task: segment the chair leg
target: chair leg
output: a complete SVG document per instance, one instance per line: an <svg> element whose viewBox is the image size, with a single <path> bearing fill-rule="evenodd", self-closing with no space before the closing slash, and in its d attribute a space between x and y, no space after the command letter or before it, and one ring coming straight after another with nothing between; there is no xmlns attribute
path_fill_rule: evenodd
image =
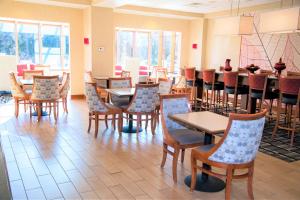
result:
<svg viewBox="0 0 300 200"><path fill-rule="evenodd" d="M147 129L148 125L148 115L146 114L145 129ZM152 119L151 118L151 120L152 120Z"/></svg>
<svg viewBox="0 0 300 200"><path fill-rule="evenodd" d="M58 110L57 111L58 108L56 104L58 103L54 102L53 105L53 109L54 113L53 111L55 122L57 120L57 116ZM50 106L51 108L51 104L50 102Z"/></svg>
<svg viewBox="0 0 300 200"><path fill-rule="evenodd" d="M68 113L68 109L67 102L68 102L66 97L64 101L65 108L65 112Z"/></svg>
<svg viewBox="0 0 300 200"><path fill-rule="evenodd" d="M92 118L91 120L92 117L92 114L90 112L89 114L89 118L88 131L87 130L88 134L90 131Z"/></svg>
<svg viewBox="0 0 300 200"><path fill-rule="evenodd" d="M41 110L41 103L37 103L37 107L38 117L38 121L40 121L41 117L41 113L42 115Z"/></svg>
<svg viewBox="0 0 300 200"><path fill-rule="evenodd" d="M123 118L122 114L118 114L118 131L120 135L122 134L123 122Z"/></svg>
<svg viewBox="0 0 300 200"><path fill-rule="evenodd" d="M151 130L153 136L155 134L156 124L156 114L154 113L152 114L151 115Z"/></svg>
<svg viewBox="0 0 300 200"><path fill-rule="evenodd" d="M248 175L248 182L247 180L248 187L247 187L249 199L254 200L253 189L253 178L254 166L252 166L249 168Z"/></svg>
<svg viewBox="0 0 300 200"><path fill-rule="evenodd" d="M105 123L106 129L108 128L108 117L109 116L105 115L105 121L104 119Z"/></svg>
<svg viewBox="0 0 300 200"><path fill-rule="evenodd" d="M227 170L226 175L226 181L225 196L225 200L230 200L231 196L231 187L232 187L231 185L233 173L233 169L229 167Z"/></svg>
<svg viewBox="0 0 300 200"><path fill-rule="evenodd" d="M24 98L24 110L25 114L27 110L26 106L27 108L27 102Z"/></svg>
<svg viewBox="0 0 300 200"><path fill-rule="evenodd" d="M136 132L138 135L140 127L141 123L141 115L137 115L137 119Z"/></svg>
<svg viewBox="0 0 300 200"><path fill-rule="evenodd" d="M180 149L179 149L175 147L174 150L173 158L172 167L173 180L176 184L177 182L177 166L178 160Z"/></svg>
<svg viewBox="0 0 300 200"><path fill-rule="evenodd" d="M167 153L168 145L164 143L163 146L163 155L161 165L161 167L164 167L166 161L167 155Z"/></svg>
<svg viewBox="0 0 300 200"><path fill-rule="evenodd" d="M181 152L181 163L185 162L184 161L185 153L185 149L182 149Z"/></svg>
<svg viewBox="0 0 300 200"><path fill-rule="evenodd" d="M191 172L192 170L191 177L191 182L190 191L193 191L195 189L197 176L197 161L192 155L191 158Z"/></svg>
<svg viewBox="0 0 300 200"><path fill-rule="evenodd" d="M31 102L29 106L30 112L30 120L32 117L32 108L33 104Z"/></svg>
<svg viewBox="0 0 300 200"><path fill-rule="evenodd" d="M279 99L277 107L277 113L276 122L272 135L272 141L275 137L278 129L280 118L281 106L281 102Z"/></svg>
<svg viewBox="0 0 300 200"><path fill-rule="evenodd" d="M290 146L293 146L295 132L296 126L297 111L298 110L296 107L296 112L293 117L292 128L291 126L292 130L291 135L291 139ZM292 116L293 114L293 109L291 112ZM296 106L300 107L297 105L296 105Z"/></svg>
<svg viewBox="0 0 300 200"><path fill-rule="evenodd" d="M15 117L18 117L19 111L19 100L17 99L15 99Z"/></svg>
<svg viewBox="0 0 300 200"><path fill-rule="evenodd" d="M99 116L96 112L95 117L95 132L94 137L97 138L99 125Z"/></svg>
<svg viewBox="0 0 300 200"><path fill-rule="evenodd" d="M116 115L114 113L112 116L112 126L114 131L116 129L116 125L115 121Z"/></svg>

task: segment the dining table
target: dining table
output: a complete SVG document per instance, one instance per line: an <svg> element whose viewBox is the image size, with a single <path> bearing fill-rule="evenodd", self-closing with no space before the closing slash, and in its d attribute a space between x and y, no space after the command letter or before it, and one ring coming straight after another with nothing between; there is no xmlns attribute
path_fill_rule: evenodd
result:
<svg viewBox="0 0 300 200"><path fill-rule="evenodd" d="M129 102L131 102L133 95L134 97L135 92L135 88L115 88L111 89L105 89L109 94L118 96L119 97L129 97ZM128 125L123 126L123 128L122 132L127 133L136 133L137 131L136 132L137 127L133 125L133 115L131 114L129 114L129 120ZM140 132L144 129L140 128L139 131Z"/></svg>
<svg viewBox="0 0 300 200"><path fill-rule="evenodd" d="M202 111L198 112L192 112L181 114L176 114L168 116L169 118L182 125L186 127L198 130L199 134L203 134L200 132L204 132L204 145L209 145L213 143L213 137L217 134L222 134L226 130L229 119L228 117L221 115L208 111ZM217 192L223 190L225 187L225 182L217 177L210 176L206 173L202 172L203 173L197 174L197 179L196 183L195 190L205 192ZM191 174L185 178L184 182L189 188L191 184ZM211 166L207 164L203 163L202 167L207 170L211 170Z"/></svg>

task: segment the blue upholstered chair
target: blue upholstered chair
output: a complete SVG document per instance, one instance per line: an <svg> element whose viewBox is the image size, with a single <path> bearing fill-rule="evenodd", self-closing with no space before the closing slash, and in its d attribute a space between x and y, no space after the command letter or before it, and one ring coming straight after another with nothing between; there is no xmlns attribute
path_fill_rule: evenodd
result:
<svg viewBox="0 0 300 200"><path fill-rule="evenodd" d="M180 151L181 149L181 163L184 159L185 148L190 148L197 147L204 144L204 135L200 132L188 129L177 123L168 117L171 115L186 113L190 112L189 94L171 94L169 95L161 95L161 120L163 131L163 156L162 160L161 167L164 167L166 160L167 154L170 154L173 158L172 169L173 177L173 181L177 183L177 164ZM170 150L169 147L173 148L173 151Z"/></svg>
<svg viewBox="0 0 300 200"><path fill-rule="evenodd" d="M231 183L232 179L248 178L248 194L250 199L254 199L252 185L253 180L254 162L261 140L265 122L265 117L267 110L263 110L262 112L255 114L235 114L231 113L229 116L229 122L225 132L221 140L216 145L206 145L193 149L191 153L192 172L191 191L195 188L197 168L201 170L205 173L213 176L226 178L226 187L225 196L226 200L230 199L231 189ZM197 160L213 167L224 169L225 173L205 169L197 165ZM235 174L236 171L242 169L247 171L247 172Z"/></svg>

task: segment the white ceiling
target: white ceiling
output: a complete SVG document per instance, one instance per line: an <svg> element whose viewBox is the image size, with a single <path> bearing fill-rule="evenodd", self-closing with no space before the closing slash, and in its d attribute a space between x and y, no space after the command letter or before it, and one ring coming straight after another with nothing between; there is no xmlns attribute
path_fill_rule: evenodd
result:
<svg viewBox="0 0 300 200"><path fill-rule="evenodd" d="M279 0L100 0L99 4L96 0L95 0L94 5L100 6L111 7L115 8L121 6L130 5L148 7L153 8L166 9L180 11L198 13L207 13L231 9L231 5L235 9L237 8L239 3L240 8L244 7L248 7L252 6L281 1Z"/></svg>

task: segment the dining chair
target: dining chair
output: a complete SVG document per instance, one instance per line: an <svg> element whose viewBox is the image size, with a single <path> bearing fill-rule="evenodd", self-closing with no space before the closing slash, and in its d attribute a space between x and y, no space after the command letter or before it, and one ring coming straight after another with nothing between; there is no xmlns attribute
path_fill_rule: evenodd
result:
<svg viewBox="0 0 300 200"><path fill-rule="evenodd" d="M220 95L220 91L224 89L223 85L220 83L215 81L215 69L208 69L202 71L203 81L203 88L202 103L205 103L206 104L204 108L206 109L210 109L213 104L216 109L216 100L217 100L217 104L219 104L221 99ZM209 91L211 92L210 97L209 99ZM217 98L215 96L217 91ZM204 98L205 96L205 101L203 100ZM206 92L206 96L205 94Z"/></svg>
<svg viewBox="0 0 300 200"><path fill-rule="evenodd" d="M125 78L130 77L130 71L128 71L122 70L121 73L121 77L123 78L127 77Z"/></svg>
<svg viewBox="0 0 300 200"><path fill-rule="evenodd" d="M47 108L53 108L54 112L53 113L55 121L57 121L58 101L60 97L59 90L59 76L33 76L33 89L32 94L30 100L30 119L32 116L32 107L34 104L38 113L38 121L40 121L42 114L42 110L44 107ZM45 103L45 105L42 104Z"/></svg>
<svg viewBox="0 0 300 200"><path fill-rule="evenodd" d="M59 89L60 96L64 112L68 113L67 100L68 94L70 87L70 73L63 72L62 81L62 83Z"/></svg>
<svg viewBox="0 0 300 200"><path fill-rule="evenodd" d="M23 79L28 80L32 80L33 78L33 76L40 76L44 75L44 71L42 70L24 70L23 73Z"/></svg>
<svg viewBox="0 0 300 200"><path fill-rule="evenodd" d="M279 80L279 89L280 93L277 107L277 111L276 124L273 131L272 138L273 139L274 139L279 128L280 129L287 130L289 135L290 133L291 135L291 140L290 144L292 147L294 140L294 134L295 136L297 118L299 118L299 112L300 90L300 77L298 76L292 76L288 77L281 77ZM281 119L282 111L282 104L286 104L286 109L283 116L284 116L284 123L283 125ZM294 106L296 107L294 110Z"/></svg>
<svg viewBox="0 0 300 200"><path fill-rule="evenodd" d="M238 80L238 72L224 71L223 74L224 86L224 90L222 100L222 107L224 112L224 109L227 114L227 112L229 99L228 96L229 94L234 95L233 98L233 108L236 113L237 111L238 94L239 95L244 95L249 93L249 86L239 85Z"/></svg>
<svg viewBox="0 0 300 200"><path fill-rule="evenodd" d="M185 67L184 72L185 79L186 83L186 88L191 87L191 97L190 97L192 105L195 107L197 107L197 95L196 78L196 68L194 67Z"/></svg>
<svg viewBox="0 0 300 200"><path fill-rule="evenodd" d="M44 75L50 75L50 65L37 64L34 66L34 70L38 70L43 71Z"/></svg>
<svg viewBox="0 0 300 200"><path fill-rule="evenodd" d="M122 77L120 78L109 78L109 87L110 89L119 88L131 88L132 86L132 81L131 77L126 77L122 78ZM122 107L124 108L129 105L129 97L119 97L115 95L110 94L109 96L112 104L118 107Z"/></svg>
<svg viewBox="0 0 300 200"><path fill-rule="evenodd" d="M257 74L249 73L248 76L249 92L248 109L248 113L250 113L250 107L252 100L253 97L256 101L257 98L259 101L258 111L261 112L262 108L262 106L265 100L269 100L270 102L268 114L268 117L272 117L272 113L273 101L276 99L278 99L279 95L277 91L271 91L267 90L267 86L268 74Z"/></svg>
<svg viewBox="0 0 300 200"><path fill-rule="evenodd" d="M15 116L18 117L19 113L19 106L20 104L24 104L24 110L26 113L26 105L28 105L30 104L29 99L30 101L30 96L32 92L31 90L23 90L21 86L18 83L15 74L16 73L10 72L9 75L11 87L12 98L13 96L15 103Z"/></svg>
<svg viewBox="0 0 300 200"><path fill-rule="evenodd" d="M115 116L118 115L118 130L120 135L122 132L122 110L108 103L105 103L101 98L97 92L96 85L96 83L92 82L85 82L86 102L87 100L89 111L89 118L88 133L90 132L92 119L93 120L95 121L95 132L94 137L96 138L98 134L99 122L101 120L105 120L106 128L108 128L107 121L107 117L108 115L112 115L112 121L114 130L115 128ZM104 114L105 118L100 120L99 116Z"/></svg>
<svg viewBox="0 0 300 200"><path fill-rule="evenodd" d="M151 74L149 78L148 77L148 82L150 82L157 83L159 78L167 78L167 68L162 67L158 66L153 66Z"/></svg>
<svg viewBox="0 0 300 200"><path fill-rule="evenodd" d="M156 122L156 115L155 111L156 107L157 99L159 99L158 92L159 88L159 84L136 84L135 91L134 95L130 103L127 107L123 109L123 113L127 115L126 119L129 120L136 120L137 126L136 130L138 134L140 129L141 123L143 121L147 121L150 119L147 117L146 119L142 119L142 116L150 116L151 117L150 122L151 120L151 131L153 135L155 134ZM136 115L136 119L131 119L127 116L130 115Z"/></svg>
<svg viewBox="0 0 300 200"><path fill-rule="evenodd" d="M229 113L229 121L226 129L221 139L218 143L211 145L205 145L191 150L191 169L192 173L191 178L191 191L194 190L197 179L197 169L198 169L207 174L219 178L226 178L225 199L230 200L231 194L232 180L235 179L248 178L248 194L250 199L254 200L253 189L254 162L261 140L264 128L265 121L265 117L267 110L263 110L262 112L254 114L243 114ZM211 170L203 169L202 164L197 166L197 161L214 167ZM222 170L213 170L217 168Z"/></svg>
<svg viewBox="0 0 300 200"><path fill-rule="evenodd" d="M168 95L160 95L161 111L161 120L163 136L163 155L161 165L161 167L164 167L166 160L168 154L173 157L172 164L172 170L173 180L176 184L177 180L177 168L178 158L181 150L181 164L184 160L185 149L197 147L204 144L204 135L199 132L194 130L188 129L169 118L170 115L178 114L182 114L186 113L191 112L189 98L189 94L170 94ZM174 150L172 151L168 148L170 147Z"/></svg>

